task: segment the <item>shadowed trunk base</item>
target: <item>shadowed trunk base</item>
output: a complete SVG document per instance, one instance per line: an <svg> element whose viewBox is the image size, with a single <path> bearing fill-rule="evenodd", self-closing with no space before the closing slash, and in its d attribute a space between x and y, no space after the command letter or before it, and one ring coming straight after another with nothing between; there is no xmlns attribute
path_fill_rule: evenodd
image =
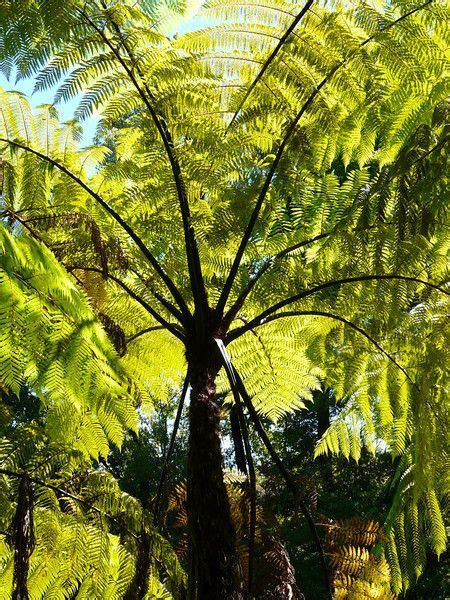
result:
<svg viewBox="0 0 450 600"><path fill-rule="evenodd" d="M243 574L236 546L236 536L231 517L227 493L223 479L221 447L219 433L219 408L215 401L215 379L220 368L220 363L216 357L216 349L212 348L203 364L190 364L191 381L190 416L187 500L190 546L189 600L243 600Z"/></svg>

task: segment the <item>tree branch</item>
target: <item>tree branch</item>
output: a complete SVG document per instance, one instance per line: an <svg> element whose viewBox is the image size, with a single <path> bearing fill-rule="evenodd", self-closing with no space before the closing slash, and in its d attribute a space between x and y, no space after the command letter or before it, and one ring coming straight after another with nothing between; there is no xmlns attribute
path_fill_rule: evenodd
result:
<svg viewBox="0 0 450 600"><path fill-rule="evenodd" d="M126 341L127 345L128 344L134 340L145 334L156 331L165 330L166 330L166 327L162 326L152 326L135 333L135 334L131 335Z"/></svg>
<svg viewBox="0 0 450 600"><path fill-rule="evenodd" d="M185 317L190 319L191 315L181 294L171 279L165 272L160 264L141 239L119 214L100 196L76 175L63 165L50 157L26 145L19 142L0 137L0 141L29 152L50 164L72 179L98 203L122 228L132 239L153 267L163 281L182 310Z"/></svg>
<svg viewBox="0 0 450 600"><path fill-rule="evenodd" d="M398 280L418 283L439 291L447 295L450 295L446 290L437 285L414 277L397 275L388 275L368 275L345 278L326 282L292 296L277 303L271 307L265 310L256 317L243 326L232 330L227 336L227 342L232 341L247 331L262 324L267 317L272 314L288 305L310 296L323 290L329 288L339 285L356 282L383 280Z"/></svg>
<svg viewBox="0 0 450 600"><path fill-rule="evenodd" d="M411 10L362 42L354 52L348 57L338 62L322 80L317 86L304 103L295 117L289 125L282 141L278 149L272 164L268 172L262 188L238 248L236 255L225 283L216 308L218 315L222 314L229 296L243 256L271 184L276 171L286 148L300 120L324 86L340 68L348 63L356 54L360 49L373 40L379 35L385 32L406 18L430 4L433 0L428 0L425 3Z"/></svg>

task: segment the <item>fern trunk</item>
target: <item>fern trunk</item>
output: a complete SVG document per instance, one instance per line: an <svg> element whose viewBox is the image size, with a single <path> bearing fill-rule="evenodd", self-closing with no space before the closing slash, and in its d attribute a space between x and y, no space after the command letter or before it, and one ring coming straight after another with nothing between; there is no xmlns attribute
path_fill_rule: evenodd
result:
<svg viewBox="0 0 450 600"><path fill-rule="evenodd" d="M226 488L223 479L221 446L219 432L219 408L215 400L216 385L215 380L220 368L220 363L216 348L210 347L190 360L191 383L189 444L187 504L190 540L189 598L201 600L241 600L243 596L243 576L236 545L236 537L231 515Z"/></svg>

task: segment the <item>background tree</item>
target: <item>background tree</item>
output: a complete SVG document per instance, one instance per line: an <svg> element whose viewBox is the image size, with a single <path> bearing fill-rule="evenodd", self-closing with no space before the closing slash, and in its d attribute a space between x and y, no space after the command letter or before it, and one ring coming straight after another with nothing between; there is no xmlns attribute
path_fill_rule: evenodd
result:
<svg viewBox="0 0 450 600"><path fill-rule="evenodd" d="M238 410L250 480L255 484L241 401L293 492L297 486L280 463L261 427L258 411L272 418L304 405L323 381L346 407L318 445L317 452L336 451L359 459L362 440L371 450L379 437L399 460L394 501L387 521L394 590L405 588L423 570L426 545L441 553L446 537L438 500L444 495L443 315L445 298L442 153L446 141L443 6L437 2L372 6L273 3L259 8L247 3L210 3L208 11L222 26L169 40L154 29L161 13L160 4L69 0L63 7L51 0L1 1L1 61L7 71L13 64L22 76L35 75L37 89L51 87L64 77L55 101L85 92L76 116L82 118L98 109L106 126L125 115L130 117L113 139L113 157L103 148L77 149L77 124L60 125L52 105L33 116L24 98L16 94L2 94L2 132L4 171L4 213L14 228L41 240L85 291L122 357L123 369L143 385L142 402L184 377L190 385L187 497L190 538L189 597L241 598L245 589L222 468L216 389L231 387ZM304 501L298 497L317 544L319 540ZM411 553L402 541L407 530L414 539Z"/></svg>
<svg viewBox="0 0 450 600"><path fill-rule="evenodd" d="M310 503L316 503L319 522L324 525L323 530L327 532L330 523L346 522L355 517L374 522L382 523L388 512L392 496L391 484L396 465L383 447L379 447L373 456L364 448L359 462L348 460L342 456L313 458L314 448L320 436L322 418L316 409L317 401L312 405L287 415L275 426L270 427L270 437L284 463L302 487L309 490ZM256 459L261 486L265 493L258 501L263 504L268 503L281 525L281 535L284 539L295 570L298 586L307 599L327 597L320 591L320 578L316 568L317 558L306 527L286 490L280 492L282 481L270 461L266 459L255 438ZM433 553L429 551L425 573L406 595L407 598L425 599L428 595L444 600L446 596L446 572L448 568L448 561L444 555L439 562ZM336 407L331 397L330 415L332 419L337 419L342 408Z"/></svg>

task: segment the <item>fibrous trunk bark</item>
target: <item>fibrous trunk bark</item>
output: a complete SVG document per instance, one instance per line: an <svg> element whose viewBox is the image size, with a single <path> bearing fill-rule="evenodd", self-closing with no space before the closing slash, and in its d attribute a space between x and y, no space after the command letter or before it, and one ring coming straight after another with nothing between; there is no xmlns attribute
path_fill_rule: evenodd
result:
<svg viewBox="0 0 450 600"><path fill-rule="evenodd" d="M317 418L317 432L319 441L328 429L331 422L330 407L331 403L330 392L329 390L321 390L316 393L314 399ZM331 462L328 456L322 455L316 458L316 462L320 469L319 473L321 473L325 490L332 491L334 487L334 476Z"/></svg>
<svg viewBox="0 0 450 600"><path fill-rule="evenodd" d="M136 571L133 579L130 584L128 589L124 596L124 600L142 600L146 595L148 587L151 563L152 563L152 557L151 538L145 530L142 530L138 541L137 548L138 551L136 563Z"/></svg>
<svg viewBox="0 0 450 600"><path fill-rule="evenodd" d="M33 488L31 482L27 477L23 477L20 481L19 486L16 511L11 526L10 536L14 544L14 558L12 600L29 600L28 584L27 580L29 571L30 562L30 558L35 546L33 508L34 498Z"/></svg>
<svg viewBox="0 0 450 600"><path fill-rule="evenodd" d="M219 432L219 408L215 401L215 379L221 366L216 353L216 349L212 347L202 353L202 358L191 357L190 364L191 382L188 469L187 503L190 544L189 600L243 600L243 575L236 547L236 538L231 516L227 493L223 478L221 446Z"/></svg>

